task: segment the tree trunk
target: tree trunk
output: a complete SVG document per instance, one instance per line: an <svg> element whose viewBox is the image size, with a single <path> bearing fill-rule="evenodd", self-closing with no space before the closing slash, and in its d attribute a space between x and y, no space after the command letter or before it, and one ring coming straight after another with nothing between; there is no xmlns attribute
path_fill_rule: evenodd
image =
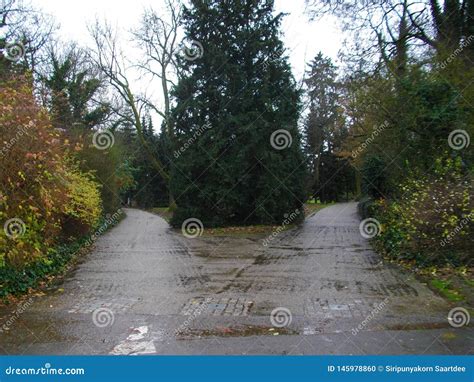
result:
<svg viewBox="0 0 474 382"><path fill-rule="evenodd" d="M360 197L362 193L361 190L361 172L356 169L355 173L356 187L356 197Z"/></svg>
<svg viewBox="0 0 474 382"><path fill-rule="evenodd" d="M174 196L171 190L169 189L169 208L168 206L169 211L175 211L177 207L176 200L175 202ZM168 186L169 188L169 183L168 182Z"/></svg>

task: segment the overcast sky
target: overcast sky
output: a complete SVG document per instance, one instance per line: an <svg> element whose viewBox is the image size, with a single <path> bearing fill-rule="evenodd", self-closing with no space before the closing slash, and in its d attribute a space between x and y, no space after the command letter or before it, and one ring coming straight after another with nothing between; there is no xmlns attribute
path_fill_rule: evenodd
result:
<svg viewBox="0 0 474 382"><path fill-rule="evenodd" d="M120 26L125 32L135 26L144 7L152 6L159 9L163 1L157 0L74 0L70 1L62 0L31 0L33 4L53 16L60 25L59 36L65 40L73 40L85 45L90 43L90 38L87 29L87 24L93 21L97 15L101 20L104 16L114 25ZM338 51L341 47L342 37L335 19L330 16L311 23L304 13L305 5L305 0L275 0L276 11L288 13L283 22L284 39L294 72L295 78L300 79L305 67L305 63L310 60L320 51L336 60Z"/></svg>
<svg viewBox="0 0 474 382"><path fill-rule="evenodd" d="M52 15L60 26L58 37L63 41L74 41L83 46L92 46L92 41L87 28L97 17L100 21L105 18L109 21L111 25L121 29L122 47L131 62L138 61L140 53L129 40L128 31L136 27L143 9L151 6L158 11L163 8L163 0L38 0L30 0L33 5ZM282 25L283 38L296 80L301 80L309 62L320 51L333 59L337 64L337 56L342 44L342 38L340 29L336 19L331 16L327 16L317 21L311 22L305 13L305 0L275 0L275 12L282 12L287 13ZM164 101L159 87L151 86L148 79L140 79L137 70L129 69L127 75L131 81L133 91L139 94L145 94L158 106L162 106ZM155 126L160 126L161 118L156 115L152 115Z"/></svg>

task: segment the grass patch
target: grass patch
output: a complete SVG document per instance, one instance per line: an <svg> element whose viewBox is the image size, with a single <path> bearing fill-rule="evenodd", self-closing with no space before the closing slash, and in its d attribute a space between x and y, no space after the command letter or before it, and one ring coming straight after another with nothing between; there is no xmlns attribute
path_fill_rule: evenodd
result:
<svg viewBox="0 0 474 382"><path fill-rule="evenodd" d="M419 270L418 270L417 274L433 290L451 302L461 302L465 305L470 306L474 306L474 291L473 268L462 267L456 268L449 267L439 268L431 267Z"/></svg>
<svg viewBox="0 0 474 382"><path fill-rule="evenodd" d="M465 306L474 306L474 268L465 266L458 267L450 266L445 266L441 267L433 266L419 267L415 260L411 260L395 259L386 255L379 246L375 245L375 250L382 255L385 260L389 263L395 264L414 274L418 279L430 288L434 292L451 302L456 303L462 302Z"/></svg>
<svg viewBox="0 0 474 382"><path fill-rule="evenodd" d="M230 234L235 235L243 235L265 233L271 232L279 226L269 225L251 225L247 226L234 226L211 228L205 228L203 232L203 236L225 236ZM172 211L167 207L157 207L147 210L163 218L169 223L173 215L173 211Z"/></svg>
<svg viewBox="0 0 474 382"><path fill-rule="evenodd" d="M463 281L468 287L473 288L474 288L474 279L464 278L463 277Z"/></svg>
<svg viewBox="0 0 474 382"><path fill-rule="evenodd" d="M306 217L308 217L312 215L322 209L331 205L336 204L334 203L323 203L309 202L304 204L306 205L304 206Z"/></svg>
<svg viewBox="0 0 474 382"><path fill-rule="evenodd" d="M278 229L280 231L285 231L295 227L295 224L289 224L285 225L258 225L238 226L234 226L210 228L205 228L203 234L205 236L216 236L239 235L268 234ZM308 217L320 210L335 203L317 203L313 201L305 204L304 208L306 217ZM167 207L155 207L148 210L148 211L161 217L169 223L174 213Z"/></svg>
<svg viewBox="0 0 474 382"><path fill-rule="evenodd" d="M171 210L167 207L155 207L148 210L148 211L157 215L161 217L169 223L173 215L173 211Z"/></svg>
<svg viewBox="0 0 474 382"><path fill-rule="evenodd" d="M272 232L278 228L281 230L288 230L296 225L276 226L278 225L250 225L248 226L231 226L227 227L215 228L204 229L203 236L213 236L240 235L263 234L267 234Z"/></svg>
<svg viewBox="0 0 474 382"><path fill-rule="evenodd" d="M434 279L430 281L431 287L438 291L441 295L447 299L452 302L464 301L465 299L459 290L453 288L452 283L448 281L438 279Z"/></svg>

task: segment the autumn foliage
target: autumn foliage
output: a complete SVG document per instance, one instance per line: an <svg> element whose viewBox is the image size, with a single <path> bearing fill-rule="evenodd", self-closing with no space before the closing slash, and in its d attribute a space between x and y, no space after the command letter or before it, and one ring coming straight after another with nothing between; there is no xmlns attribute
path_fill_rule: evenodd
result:
<svg viewBox="0 0 474 382"><path fill-rule="evenodd" d="M49 250L61 240L66 240L71 233L64 230L65 225L76 227L80 234L85 232L96 224L101 214L101 205L99 189L91 174L81 172L74 158L76 148L71 145L62 132L53 128L47 111L37 105L33 93L31 82L25 77L11 79L0 87L0 159L1 163L0 188L0 221L3 227L0 233L0 266L11 266L20 268L32 262L45 259Z"/></svg>

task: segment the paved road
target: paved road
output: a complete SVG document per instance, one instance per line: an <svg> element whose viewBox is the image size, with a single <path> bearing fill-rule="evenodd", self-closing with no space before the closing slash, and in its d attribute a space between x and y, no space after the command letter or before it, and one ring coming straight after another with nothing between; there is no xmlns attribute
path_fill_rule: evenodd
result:
<svg viewBox="0 0 474 382"><path fill-rule="evenodd" d="M126 209L127 217L97 241L94 249L58 287L46 294L26 301L21 312L3 309L0 313L0 322L9 328L0 334L0 352L11 354L410 354L471 354L474 335L472 328L453 328L448 324L447 315L452 306L434 294L410 274L382 261L371 249L368 242L360 235L355 203L346 203L331 206L308 218L302 226L279 234L266 246L262 245L266 236L213 237L205 236L188 239L170 229L160 217L138 210Z"/></svg>

